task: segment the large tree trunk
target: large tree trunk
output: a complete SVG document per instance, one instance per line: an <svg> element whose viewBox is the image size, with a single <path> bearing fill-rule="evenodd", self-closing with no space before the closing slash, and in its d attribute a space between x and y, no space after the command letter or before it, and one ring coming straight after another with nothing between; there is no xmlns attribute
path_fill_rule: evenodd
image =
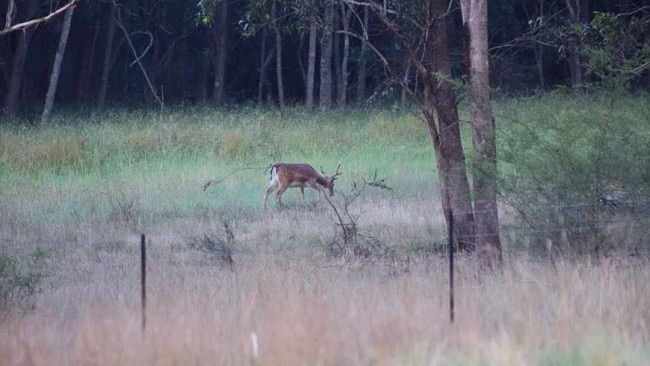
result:
<svg viewBox="0 0 650 366"><path fill-rule="evenodd" d="M470 107L473 130L473 142L475 161L473 181L474 201L474 215L476 226L476 244L480 257L492 268L501 261L501 247L499 233L499 225L496 194L496 182L497 162L495 136L495 128L490 98L489 79L487 16L487 0L461 0L461 8L463 17L464 31L468 39L468 62Z"/></svg>
<svg viewBox="0 0 650 366"><path fill-rule="evenodd" d="M309 110L313 109L314 105L315 66L316 54L317 30L316 16L312 16L310 20L308 52L308 62L306 86L306 102L305 107Z"/></svg>
<svg viewBox="0 0 650 366"><path fill-rule="evenodd" d="M20 33L18 44L12 62L11 74L7 94L4 101L4 113L7 117L12 118L17 117L20 104L20 95L22 88L25 64L28 48L34 29L32 26ZM32 0L29 2L26 19L32 19L38 10L38 0Z"/></svg>
<svg viewBox="0 0 650 366"><path fill-rule="evenodd" d="M49 123L51 119L51 113L57 88L60 72L70 30L72 18L74 11L74 7L66 11L63 22L63 25L51 75L48 90L46 96L45 103L41 119L41 125L45 125Z"/></svg>
<svg viewBox="0 0 650 366"><path fill-rule="evenodd" d="M215 70L213 96L213 104L218 106L223 104L225 80L225 72L226 62L228 55L227 45L228 33L227 20L228 22L228 1L220 1L217 7L217 19L215 19L215 43L216 47Z"/></svg>
<svg viewBox="0 0 650 366"><path fill-rule="evenodd" d="M368 46L366 42L368 41L368 33L367 31L369 23L369 19L370 11L368 6L364 6L363 29L363 40L361 44L359 59L358 72L357 77L356 96L356 100L357 104L361 104L365 101L366 87L366 78L367 58Z"/></svg>
<svg viewBox="0 0 650 366"><path fill-rule="evenodd" d="M325 12L323 20L323 30L321 38L320 77L319 104L322 110L327 110L332 108L332 70L331 66L332 56L332 36L333 30L334 8L333 0L327 0L325 6Z"/></svg>
<svg viewBox="0 0 650 366"><path fill-rule="evenodd" d="M453 215L453 229L456 235L458 248L470 250L474 248L476 242L474 217L461 137L457 107L457 101L451 80L451 61L449 56L446 0L431 0L432 19L430 33L426 47L426 57L431 62L432 72L422 75L424 91L425 105L424 112L435 148L440 180L442 204L447 222L451 222L449 215ZM435 77L433 73L438 73L439 77Z"/></svg>
<svg viewBox="0 0 650 366"><path fill-rule="evenodd" d="M110 10L107 15L107 27L108 27L105 46L104 47L104 55L100 80L99 92L97 100L97 108L102 109L104 108L106 101L108 82L111 67L113 44L116 27L116 5L112 3L108 4Z"/></svg>

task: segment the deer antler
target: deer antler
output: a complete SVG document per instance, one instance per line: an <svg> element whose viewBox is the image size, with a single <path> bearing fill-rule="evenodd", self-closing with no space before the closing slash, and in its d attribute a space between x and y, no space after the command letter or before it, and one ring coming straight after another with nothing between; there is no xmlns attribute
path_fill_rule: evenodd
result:
<svg viewBox="0 0 650 366"><path fill-rule="evenodd" d="M341 164L339 163L335 171L335 173L330 179L330 181L334 181L336 178L342 174L342 172L339 172L339 167L340 169Z"/></svg>

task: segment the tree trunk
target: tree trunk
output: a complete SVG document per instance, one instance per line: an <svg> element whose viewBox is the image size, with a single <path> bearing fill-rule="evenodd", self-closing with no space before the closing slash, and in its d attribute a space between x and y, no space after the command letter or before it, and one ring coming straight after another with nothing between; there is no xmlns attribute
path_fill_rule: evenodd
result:
<svg viewBox="0 0 650 366"><path fill-rule="evenodd" d="M283 108L285 104L284 95L284 90L282 70L282 54L283 50L281 28L279 22L277 10L278 3L275 0L272 5L272 24L275 36L276 44L276 74L278 94L278 101L281 108Z"/></svg>
<svg viewBox="0 0 650 366"><path fill-rule="evenodd" d="M433 142L436 155L440 178L442 205L448 225L453 214L453 229L457 239L458 249L473 250L476 241L474 217L461 137L457 107L457 102L451 79L451 61L449 57L446 0L431 0L432 20L426 47L426 59L431 62L432 72L421 75L423 84L425 103L424 112ZM436 72L441 77L434 77Z"/></svg>
<svg viewBox="0 0 650 366"><path fill-rule="evenodd" d="M160 90L160 98L164 100L165 87L164 82L165 66L163 65L164 49L163 38L161 34L161 29L164 29L167 10L167 2L161 2L158 7L154 8L151 16L153 24L153 29L150 33L152 34L150 65L151 83L155 86L156 90ZM149 92L145 89L144 97L148 105L156 104L156 100L152 90L148 90Z"/></svg>
<svg viewBox="0 0 650 366"><path fill-rule="evenodd" d="M30 27L20 33L18 44L12 62L11 74L7 94L4 101L4 114L10 118L15 118L18 114L20 103L20 95L22 88L25 64L27 56L27 52L34 28ZM29 2L26 19L32 19L38 10L38 0L32 0Z"/></svg>
<svg viewBox="0 0 650 366"><path fill-rule="evenodd" d="M538 74L539 86L541 90L546 90L546 83L544 69L544 46L540 45L537 45L533 47L536 62L536 66ZM539 16L543 18L545 16L544 5L544 0L539 0Z"/></svg>
<svg viewBox="0 0 650 366"><path fill-rule="evenodd" d="M74 7L66 11L63 22L63 25L57 50L50 79L48 90L46 96L44 108L41 118L41 125L45 125L49 123L51 119L51 114L59 78L60 72L70 30L72 17L74 12Z"/></svg>
<svg viewBox="0 0 650 366"><path fill-rule="evenodd" d="M404 72L403 81L404 84L407 85L409 84L409 80L411 72L411 65L409 62ZM401 108L405 108L407 101L407 95L406 90L402 90L401 97Z"/></svg>
<svg viewBox="0 0 650 366"><path fill-rule="evenodd" d="M584 84L584 78L583 57L576 51L569 55L567 61L569 66L571 85L574 88L581 88ZM573 22L582 23L589 21L589 0L564 0Z"/></svg>
<svg viewBox="0 0 650 366"><path fill-rule="evenodd" d="M266 57L267 28L263 26L261 34L261 45L259 55L259 65L258 70L259 74L258 83L258 91L257 95L258 103L262 103L263 98L264 86L264 81L266 77L266 66L267 68Z"/></svg>
<svg viewBox="0 0 650 366"><path fill-rule="evenodd" d="M359 64L358 68L356 92L356 100L357 104L361 104L365 101L366 87L366 78L367 58L368 46L366 42L368 41L368 33L367 31L369 23L369 19L370 11L368 6L364 6L363 29L363 40L361 44L359 59Z"/></svg>
<svg viewBox="0 0 650 366"><path fill-rule="evenodd" d="M228 33L227 20L228 22L228 1L219 1L220 5L216 7L217 15L215 21L215 40L216 50L214 83L213 96L213 104L218 106L223 105L224 100L225 72L226 62L228 55L227 45Z"/></svg>
<svg viewBox="0 0 650 366"><path fill-rule="evenodd" d="M184 104L189 104L192 98L192 94L193 90L190 90L190 86L192 83L192 75L190 72L190 68L188 64L184 62L188 53L188 37L184 36L180 41L179 48L179 53L180 73L181 80L179 82L179 89L180 101ZM188 24L184 24L182 29L182 33L186 35L191 33Z"/></svg>
<svg viewBox="0 0 650 366"><path fill-rule="evenodd" d="M198 99L202 105L207 105L209 102L209 78L211 67L212 51L210 46L204 48L203 52L201 54L201 61L199 75L199 79L197 87Z"/></svg>
<svg viewBox="0 0 650 366"><path fill-rule="evenodd" d="M350 50L350 38L349 34L350 28L350 22L352 11L349 7L350 6L343 1L340 2L341 12L341 19L344 33L343 34L343 43L340 80L338 86L337 98L338 98L337 104L339 108L345 108L347 100L348 79L349 75L348 66Z"/></svg>
<svg viewBox="0 0 650 366"><path fill-rule="evenodd" d="M100 26L101 17L97 16L93 27L92 28L92 40L90 45L86 45L82 59L81 70L79 74L76 99L79 104L84 104L88 101L91 79L93 73L95 62L94 62Z"/></svg>
<svg viewBox="0 0 650 366"><path fill-rule="evenodd" d="M108 27L104 52L100 82L99 92L97 100L97 109L103 109L105 105L107 93L109 73L110 74L112 56L113 44L116 27L116 4L109 4L110 10L107 16L107 25Z"/></svg>
<svg viewBox="0 0 650 366"><path fill-rule="evenodd" d="M332 108L332 71L331 67L332 53L332 41L334 10L334 5L332 0L327 0L325 6L325 12L323 20L323 32L321 38L320 78L319 103L321 110L327 110Z"/></svg>
<svg viewBox="0 0 650 366"><path fill-rule="evenodd" d="M473 182L474 200L474 216L476 224L476 239L477 249L482 260L492 268L501 263L501 250L497 204L496 183L497 163L494 120L490 101L487 21L487 0L462 0L461 7L463 18L464 32L469 40L468 47L468 62L470 107L473 130L473 142L475 161Z"/></svg>
<svg viewBox="0 0 650 366"><path fill-rule="evenodd" d="M314 105L315 66L317 33L317 28L316 17L312 16L310 19L309 38L308 51L308 64L306 86L306 102L305 107L309 110L313 109Z"/></svg>

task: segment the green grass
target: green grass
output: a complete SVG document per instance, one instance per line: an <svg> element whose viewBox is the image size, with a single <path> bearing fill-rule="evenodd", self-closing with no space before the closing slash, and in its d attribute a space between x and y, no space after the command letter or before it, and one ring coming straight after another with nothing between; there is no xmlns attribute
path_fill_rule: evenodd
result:
<svg viewBox="0 0 650 366"><path fill-rule="evenodd" d="M606 257L550 262L527 257L525 235L546 235L531 231L513 238L505 235L506 261L503 273L485 274L471 257L459 257L456 324L448 325L446 263L428 252L434 242L444 241L446 232L439 201L433 148L426 126L412 113L364 110L317 113L298 108L279 111L246 107L224 111L207 108L170 109L163 113L135 110L100 113L80 112L56 115L52 127L37 128L0 121L0 247L18 263L28 263L34 252L47 254L36 269L41 291L34 299L35 309L0 320L0 365L98 364L109 365L235 364L285 365L294 364L463 365L642 365L650 356L648 329L650 298L648 259L643 256L632 259L615 253ZM647 173L650 134L647 96L630 96L615 100L601 96L559 96L495 102L504 201L518 197L532 207L545 204L535 191L584 194L598 175L593 156L606 156L598 160L604 180L622 176L626 186L641 187ZM391 255L364 260L328 256L327 248L338 226L326 202L310 189L304 204L295 188L284 195L285 208L261 209L268 178L267 166L278 161L306 162L331 173L340 162L343 174L337 182L337 201L364 177L376 173L395 191L370 189L350 207L363 236ZM137 258L140 233L149 237L149 309L147 337L140 336ZM632 221L624 238L648 246L645 226ZM468 157L471 163L471 137L468 125L462 124ZM259 337L260 359L252 357L251 333ZM502 222L511 225L517 217L504 206ZM233 267L224 264L223 253L233 254ZM203 190L203 185L211 179L224 180Z"/></svg>

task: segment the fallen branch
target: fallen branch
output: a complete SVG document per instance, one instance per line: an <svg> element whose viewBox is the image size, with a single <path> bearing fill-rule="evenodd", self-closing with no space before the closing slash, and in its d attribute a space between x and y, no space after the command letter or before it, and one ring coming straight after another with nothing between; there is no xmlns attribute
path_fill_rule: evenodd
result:
<svg viewBox="0 0 650 366"><path fill-rule="evenodd" d="M213 184L219 184L228 178L242 171L255 170L261 170L259 169L269 170L271 166L268 166L264 167L249 167L236 169L232 171L220 179L212 179L207 181L203 186L203 191L204 191L210 186Z"/></svg>

